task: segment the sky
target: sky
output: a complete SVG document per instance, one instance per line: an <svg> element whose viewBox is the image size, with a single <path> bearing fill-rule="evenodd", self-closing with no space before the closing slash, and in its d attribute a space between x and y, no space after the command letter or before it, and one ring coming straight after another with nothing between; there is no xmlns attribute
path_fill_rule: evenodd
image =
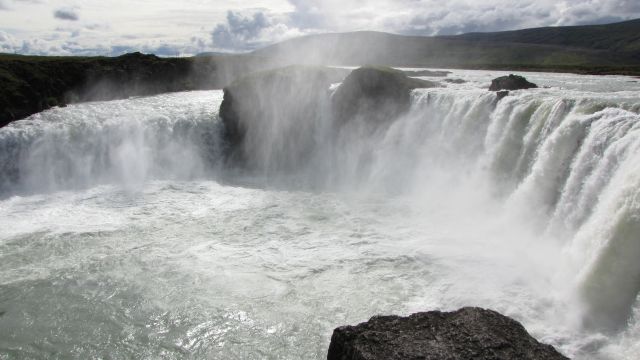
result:
<svg viewBox="0 0 640 360"><path fill-rule="evenodd" d="M138 51L165 56L185 56L205 52L244 52L290 38L317 33L371 30L414 35L452 35L466 32L512 30L531 27L597 24L640 18L640 0L243 0L128 0L0 0L0 52L11 53L51 55L119 55L127 52Z"/></svg>

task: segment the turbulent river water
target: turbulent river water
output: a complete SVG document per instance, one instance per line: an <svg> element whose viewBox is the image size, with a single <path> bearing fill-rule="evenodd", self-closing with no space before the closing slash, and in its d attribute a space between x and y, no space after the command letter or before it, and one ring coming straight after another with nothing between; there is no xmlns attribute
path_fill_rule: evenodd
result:
<svg viewBox="0 0 640 360"><path fill-rule="evenodd" d="M339 325L359 323L376 314L407 314L418 311L476 306L492 308L521 321L534 336L576 359L636 359L640 351L640 81L629 77L603 77L534 73L526 77L544 88L513 92L498 103L486 89L490 80L502 72L456 71L449 77L466 79L467 83L414 91L411 111L387 127L369 133L355 127L336 135L317 117L312 127L315 151L309 163L287 174L245 172L223 164L223 126L217 115L222 91L179 93L117 101L88 103L53 109L0 129L0 359L29 358L101 358L324 359L332 330ZM266 162L286 158L278 141L263 142L261 152ZM277 124L264 137L276 137L288 124Z"/></svg>

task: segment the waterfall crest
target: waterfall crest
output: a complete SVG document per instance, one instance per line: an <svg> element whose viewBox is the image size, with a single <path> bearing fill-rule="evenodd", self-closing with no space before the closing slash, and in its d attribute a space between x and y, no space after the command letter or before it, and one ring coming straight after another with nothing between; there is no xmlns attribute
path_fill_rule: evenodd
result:
<svg viewBox="0 0 640 360"><path fill-rule="evenodd" d="M134 99L73 105L63 108L57 108L34 115L25 120L16 122L0 130L0 190L4 193L24 193L76 189L107 183L120 184L129 188L139 188L145 181L153 179L188 179L208 175L217 165L221 150L220 133L222 129L216 117L221 97L216 93L206 92L174 94Z"/></svg>

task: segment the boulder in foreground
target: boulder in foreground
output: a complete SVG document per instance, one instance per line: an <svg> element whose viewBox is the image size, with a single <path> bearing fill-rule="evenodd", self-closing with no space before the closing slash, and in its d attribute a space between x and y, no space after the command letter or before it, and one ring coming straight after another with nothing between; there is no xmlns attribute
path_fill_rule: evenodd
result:
<svg viewBox="0 0 640 360"><path fill-rule="evenodd" d="M541 344L530 335L521 324L510 318L493 311L477 308L464 308L454 312L446 313L437 311L414 314L408 317L388 316L378 316L356 326L346 326L338 328L334 331L328 353L327 360L444 360L490 360L567 360L550 345Z"/></svg>
<svg viewBox="0 0 640 360"><path fill-rule="evenodd" d="M495 78L497 79L493 79L489 89L490 91L511 90L517 90L533 88L539 87L535 84L530 82L525 78L521 76L517 75L509 74L511 75Z"/></svg>

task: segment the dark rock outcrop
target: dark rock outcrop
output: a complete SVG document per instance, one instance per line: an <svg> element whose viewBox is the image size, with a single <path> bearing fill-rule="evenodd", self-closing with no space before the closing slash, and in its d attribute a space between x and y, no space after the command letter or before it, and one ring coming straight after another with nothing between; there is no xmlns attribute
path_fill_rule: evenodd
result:
<svg viewBox="0 0 640 360"><path fill-rule="evenodd" d="M379 124L395 119L410 108L411 89L437 87L438 83L408 77L404 72L390 68L369 66L357 69L351 72L334 94L332 99L334 116L337 122L342 124L356 117L360 117L368 123Z"/></svg>
<svg viewBox="0 0 640 360"><path fill-rule="evenodd" d="M567 359L551 346L542 344L531 337L522 325L516 321L493 311L476 308L464 308L454 312L446 313L436 311L414 314L406 318L395 316L377 316L365 323L354 326L346 326L338 328L334 331L328 353L327 360L457 360L563 360Z"/></svg>
<svg viewBox="0 0 640 360"><path fill-rule="evenodd" d="M496 91L496 100L499 101L510 94L510 92L506 90Z"/></svg>
<svg viewBox="0 0 640 360"><path fill-rule="evenodd" d="M220 116L225 127L228 146L227 157L232 163L239 163L251 169L266 170L284 170L295 167L304 160L314 146L315 127L328 121L323 118L330 115L329 106L330 87L332 83L340 82L348 74L348 70L316 66L290 66L288 67L254 73L241 78L224 88L224 98L220 108Z"/></svg>
<svg viewBox="0 0 640 360"><path fill-rule="evenodd" d="M120 99L132 96L143 96L176 91L214 89L220 89L235 79L238 75L270 66L267 61L247 55L235 55L182 58L164 58L138 53L132 53L116 57L55 57L0 54L0 127L33 114L55 106L63 106L68 103Z"/></svg>
<svg viewBox="0 0 640 360"><path fill-rule="evenodd" d="M71 102L124 98L134 95L147 95L195 88L196 84L189 77L192 71L192 61L185 59L162 59L155 56L133 53L114 58L98 57L90 58L68 57L47 57L8 55L0 55L0 82L2 86L0 90L0 126L54 106L62 106Z"/></svg>
<svg viewBox="0 0 640 360"><path fill-rule="evenodd" d="M493 79L489 89L490 91L511 90L516 90L534 88L539 87L535 84L530 82L525 78L521 76L517 75L509 74L511 75L495 78L497 79Z"/></svg>
<svg viewBox="0 0 640 360"><path fill-rule="evenodd" d="M318 66L302 66L298 65L253 73L238 79L224 89L224 98L220 108L220 116L224 125L227 148L226 158L230 165L238 165L247 169L267 171L285 171L299 168L308 161L318 141L317 134L322 131L338 130L344 124L355 119L360 119L373 128L379 124L391 121L409 109L411 100L411 91L416 88L433 87L439 85L433 82L407 77L402 71L381 67L364 67L352 71ZM332 95L330 89L331 85L343 82Z"/></svg>

